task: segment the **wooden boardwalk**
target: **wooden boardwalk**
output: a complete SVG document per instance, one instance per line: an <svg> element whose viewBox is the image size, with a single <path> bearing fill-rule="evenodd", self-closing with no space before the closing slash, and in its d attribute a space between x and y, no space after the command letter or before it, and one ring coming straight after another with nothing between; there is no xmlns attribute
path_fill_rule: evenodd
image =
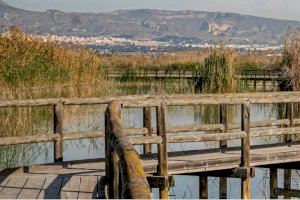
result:
<svg viewBox="0 0 300 200"><path fill-rule="evenodd" d="M217 94L187 95L133 96L114 98L72 99L48 99L32 100L0 101L0 107L53 106L55 133L49 134L10 138L1 138L0 146L46 142L54 142L55 148L53 154L56 163L13 169L3 169L0 173L0 198L19 198L23 199L52 198L77 198L81 199L100 198L151 198L151 188L159 188L161 198L168 198L168 190L173 184L173 175L195 175L200 177L200 198L207 198L208 191L207 176L220 177L220 198L227 198L227 178L241 178L241 198L250 199L250 180L255 174L255 167L270 168L270 198L277 198L281 194L286 198L299 196L300 191L291 189L291 169L299 169L300 155L300 144L295 137L300 134L300 119L296 117L294 108L300 101L300 92L277 92L274 93ZM88 132L64 133L62 130L64 105L89 105L91 104L108 104L105 116L105 131ZM198 106L201 105L209 105L220 106L220 122L216 124L203 124L180 126L169 126L166 122L167 117L166 110L167 106ZM98 137L105 137L105 159L63 162L63 141L86 138L95 138ZM284 111L284 118L271 120L257 121L251 121L250 108L252 104L275 104L281 104ZM119 113L120 109L130 109L139 108L144 110L143 127L136 129L123 129ZM168 151L168 144L177 143L204 142L214 141L220 144L217 148L172 152ZM230 123L228 119L228 105L241 105L241 123ZM283 136L282 141L275 144L251 145L251 139L266 136ZM278 185L277 169L284 169L284 187L280 189ZM241 141L241 145L234 147L226 146L229 140ZM140 155L134 149L133 145L143 145L144 153ZM158 123L154 126L151 117L153 113L151 107L156 109L155 115ZM152 144L157 144L158 153L151 151ZM184 134L188 132L200 132L192 135Z"/></svg>
<svg viewBox="0 0 300 200"><path fill-rule="evenodd" d="M105 198L105 161L96 161L88 163L70 165L66 168L62 168L61 165L43 165L30 167L29 173L25 173L20 169L13 172L11 169L11 175L0 176L0 198L5 199L57 199L86 199ZM239 167L241 158L240 151L234 148L223 153L219 151L193 151L176 153L170 154L168 162L170 175L182 174L203 173L211 172L209 175L213 176L215 171L229 170ZM275 164L291 163L300 162L300 144L293 144L291 147L284 145L258 147L251 149L251 167L269 167ZM157 159L144 158L142 162L146 173L150 175L156 171L157 163ZM220 175L216 172L216 176Z"/></svg>

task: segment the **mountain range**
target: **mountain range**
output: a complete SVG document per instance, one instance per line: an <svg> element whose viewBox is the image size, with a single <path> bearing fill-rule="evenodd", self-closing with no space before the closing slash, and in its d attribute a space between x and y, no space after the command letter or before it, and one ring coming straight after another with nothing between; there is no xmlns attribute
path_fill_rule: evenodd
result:
<svg viewBox="0 0 300 200"><path fill-rule="evenodd" d="M0 25L5 26L18 25L27 33L39 35L49 34L60 35L85 37L98 36L103 36L120 37L124 38L174 42L191 41L205 43L213 43L221 40L228 41L239 44L247 44L251 43L260 44L282 44L285 36L289 29L300 26L300 22L296 21L272 19L232 13L213 12L193 11L189 10L183 11L173 11L142 9L136 10L121 10L103 13L83 13L65 12L57 10L48 10L44 12L40 12L24 10L13 7L0 0Z"/></svg>

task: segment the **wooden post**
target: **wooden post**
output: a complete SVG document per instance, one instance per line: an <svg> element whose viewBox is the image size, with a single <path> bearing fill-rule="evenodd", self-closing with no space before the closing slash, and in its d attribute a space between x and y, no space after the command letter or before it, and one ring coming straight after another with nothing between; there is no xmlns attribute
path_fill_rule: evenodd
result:
<svg viewBox="0 0 300 200"><path fill-rule="evenodd" d="M220 177L219 180L219 199L227 199L227 178L225 177Z"/></svg>
<svg viewBox="0 0 300 200"><path fill-rule="evenodd" d="M200 176L199 179L199 199L208 199L208 181L207 176Z"/></svg>
<svg viewBox="0 0 300 200"><path fill-rule="evenodd" d="M251 102L247 101L243 104L242 105L242 110L241 114L242 120L241 118L242 125L241 123L242 131L244 131L247 133L247 137L243 139L242 140L242 152L241 167L244 167L248 169L247 177L241 179L241 198L246 199L250 199L250 103Z"/></svg>
<svg viewBox="0 0 300 200"><path fill-rule="evenodd" d="M276 85L275 79L272 79L272 89L274 92Z"/></svg>
<svg viewBox="0 0 300 200"><path fill-rule="evenodd" d="M265 93L266 89L266 81L267 80L263 79L263 90Z"/></svg>
<svg viewBox="0 0 300 200"><path fill-rule="evenodd" d="M287 103L286 106L286 118L289 119L290 123L288 127L293 127L293 122L294 108L293 103ZM285 141L286 143L290 143L292 138L291 139L291 135L285 135Z"/></svg>
<svg viewBox="0 0 300 200"><path fill-rule="evenodd" d="M224 126L224 129L222 131L223 133L227 133L228 129L228 106L226 105L221 105L220 108L220 124L221 122ZM220 147L222 152L224 152L226 147L227 147L227 141L220 141Z"/></svg>
<svg viewBox="0 0 300 200"><path fill-rule="evenodd" d="M223 133L227 133L228 129L228 106L226 105L221 105L220 108L220 123L224 124L224 128L222 131ZM219 198L222 199L227 199L227 178L225 177L220 177L219 180ZM227 145L227 141L220 141L220 148L222 153L224 153L226 149Z"/></svg>
<svg viewBox="0 0 300 200"><path fill-rule="evenodd" d="M63 160L63 114L64 110L63 105L62 103L59 103L53 106L55 107L53 108L54 112L53 117L53 125L54 133L56 133L60 135L60 137L59 141L54 142L54 162L62 162Z"/></svg>
<svg viewBox="0 0 300 200"><path fill-rule="evenodd" d="M270 168L270 199L278 199L278 196L279 195L275 194L275 190L278 186L278 180L277 169L275 168Z"/></svg>
<svg viewBox="0 0 300 200"><path fill-rule="evenodd" d="M151 136L152 134L152 125L151 120L152 116L151 107L147 107L143 108L143 126L147 128L148 129L148 133L143 136ZM152 146L151 144L147 144L145 145L144 146L144 154L151 154L152 152Z"/></svg>
<svg viewBox="0 0 300 200"><path fill-rule="evenodd" d="M113 158L112 149L110 145L109 133L108 124L108 117L106 112L105 114L105 174L107 182L108 192L107 190L108 196L108 198L113 198L114 196L114 195L113 188L114 190L113 181L114 181L113 177Z"/></svg>
<svg viewBox="0 0 300 200"><path fill-rule="evenodd" d="M290 190L291 188L291 169L285 169L284 172L284 189L286 190ZM291 196L287 195L284 195L284 199L291 199Z"/></svg>
<svg viewBox="0 0 300 200"><path fill-rule="evenodd" d="M256 91L257 87L257 80L255 78L253 81L254 90Z"/></svg>
<svg viewBox="0 0 300 200"><path fill-rule="evenodd" d="M164 102L160 102L162 103L157 107L156 117L157 115L157 135L162 137L163 142L159 144L158 145L158 174L159 176L163 176L168 179L168 163L167 158L168 160L167 149L167 144L166 125L166 118L165 114L166 110L166 107ZM168 192L169 186L167 185L159 189L160 193L160 198L163 199L169 199L169 194Z"/></svg>

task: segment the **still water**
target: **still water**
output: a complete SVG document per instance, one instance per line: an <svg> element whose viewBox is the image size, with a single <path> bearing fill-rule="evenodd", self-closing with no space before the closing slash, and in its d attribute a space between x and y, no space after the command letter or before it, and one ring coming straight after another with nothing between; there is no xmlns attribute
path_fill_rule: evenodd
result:
<svg viewBox="0 0 300 200"><path fill-rule="evenodd" d="M67 118L64 122L64 132L71 132L93 130L104 130L104 106L85 106L78 109L70 107L65 110ZM104 157L104 141L102 137L98 139L86 139L75 141L69 141L65 142L64 160L75 160ZM203 108L195 107L187 107L178 106L174 107L167 107L167 126L178 125L185 125L202 124L209 118L217 118L208 114L203 118L201 112ZM198 198L199 194L199 177L195 176L175 176L175 187L170 189L171 198L187 199ZM251 179L251 198L269 198L269 173L267 169L256 169L256 177ZM251 121L256 121L270 119L278 119L278 107L275 105L251 105ZM53 162L52 152L53 150L53 143L48 143L35 146L30 150L29 155L36 157L32 163L49 163ZM142 127L142 119L143 114L142 109L122 109L122 115L123 123L125 128L138 128ZM168 149L169 152L174 151L216 148L220 145L216 142L208 142L204 143L169 144ZM240 198L240 179L229 178L228 181L228 198ZM209 177L209 198L218 198L219 188L218 178ZM275 137L266 137L252 139L250 144L274 143L278 142L279 138ZM240 122L240 107L231 107L231 122ZM298 171L294 170L292 174L292 189L299 189L299 178ZM279 169L279 187L283 187L283 171ZM228 146L236 146L240 145L240 140L228 141ZM155 110L152 111L152 122L155 127ZM158 198L158 192L154 189L154 197ZM137 149L140 153L142 148L138 145ZM202 134L202 133L185 133L183 134ZM153 145L154 151L157 150Z"/></svg>

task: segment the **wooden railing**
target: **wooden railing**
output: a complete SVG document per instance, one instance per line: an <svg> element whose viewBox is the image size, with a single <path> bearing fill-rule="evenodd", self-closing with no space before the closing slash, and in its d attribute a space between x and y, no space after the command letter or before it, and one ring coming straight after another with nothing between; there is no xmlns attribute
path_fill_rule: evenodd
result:
<svg viewBox="0 0 300 200"><path fill-rule="evenodd" d="M134 147L130 141L125 134L123 128L120 115L120 111L116 99L109 104L105 114L105 132L106 174L106 178L108 181L108 190L109 198L118 199L151 199L151 193L149 185L139 156Z"/></svg>
<svg viewBox="0 0 300 200"><path fill-rule="evenodd" d="M242 177L242 198L249 198L250 169L250 138L256 137L269 136L285 135L285 142L291 143L291 135L300 134L300 127L294 127L300 124L300 119L294 117L294 109L293 105L300 102L300 92L276 92L272 93L221 94L179 95L153 95L133 96L112 98L57 99L21 100L0 101L0 108L14 107L53 106L54 127L55 133L27 136L1 138L0 146L9 145L26 144L44 142L55 142L55 147L54 152L55 162L63 161L63 141L87 138L105 137L106 145L106 174L109 187L109 198L149 198L149 184L145 177L139 156L132 145L143 145L145 154L152 154L151 144L158 144L158 167L156 175L161 179L167 180L169 175L168 164L168 154L167 149L168 143L180 143L214 141L220 142L220 151L225 152L227 148L227 140L241 139L241 169L246 170L246 176ZM105 130L103 131L64 133L62 127L64 120L64 107L68 105L91 105L93 104L100 104L109 105L106 111ZM198 106L201 105L220 105L220 122L216 124L209 124L178 126L168 126L166 123L166 108L170 106ZM254 121L250 123L250 108L251 104L275 104L286 104L286 118L282 119L258 121ZM144 112L143 127L138 129L123 129L119 113L121 108L143 108ZM241 109L241 123L229 123L227 116L228 105L239 105ZM194 132L196 131L209 131L215 133L188 136L183 134L179 135L168 135L168 133L175 133ZM169 185L167 181L160 188L160 198L168 198L168 191ZM153 127L151 119L151 111L153 107L156 108L156 116L157 124L156 128ZM136 178L143 181L140 185L144 194L140 194L136 189L136 182L131 180ZM141 135L144 137L132 137L128 138L127 135ZM207 179L203 177L201 184L207 184ZM273 126L267 129L251 129L259 127L268 127ZM205 192L201 193L203 198L205 197ZM276 189L274 185L272 192ZM140 172L138 176L135 172ZM220 180L220 184L225 183ZM133 170L129 169L134 166Z"/></svg>

